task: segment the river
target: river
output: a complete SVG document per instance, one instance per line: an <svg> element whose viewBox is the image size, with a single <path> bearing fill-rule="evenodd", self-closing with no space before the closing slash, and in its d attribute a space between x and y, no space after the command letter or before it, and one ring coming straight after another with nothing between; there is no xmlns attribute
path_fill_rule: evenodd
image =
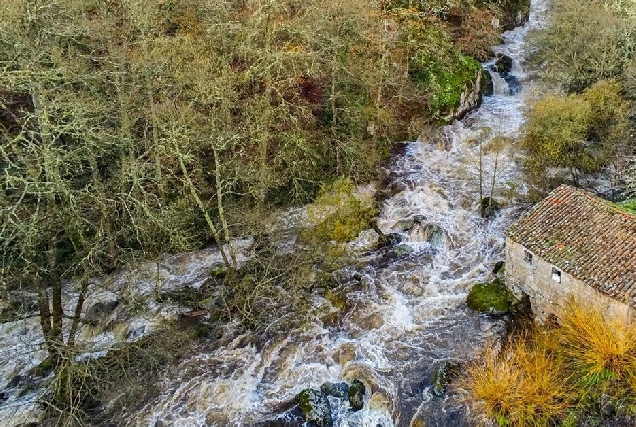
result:
<svg viewBox="0 0 636 427"><path fill-rule="evenodd" d="M333 399L335 426L446 426L473 425L479 422L453 390L442 398L432 394L431 383L436 367L447 360L467 361L476 358L485 346L498 346L505 333L506 318L483 316L468 308L465 301L472 284L492 279L493 264L504 259L504 231L524 210L517 197L525 191L514 141L523 125L525 104L533 95L532 75L524 66L524 40L529 29L541 27L548 0L533 0L528 24L503 34L505 43L494 50L513 58L513 69L506 78L493 72L494 94L484 98L483 104L460 120L416 141L402 143L384 173L391 196L384 201L377 223L384 233L399 233L404 240L400 256L388 248L360 252L357 265L343 270L340 275L351 309L334 323L316 310L301 328L276 335L257 345L240 334L229 341L204 343L196 353L170 370L160 385L162 393L136 414L129 414L128 425L153 426L297 425L299 420L289 403L303 388L320 388L321 383L360 379L368 388L363 411L350 412L347 404ZM37 419L39 390L24 393L7 383L36 365L47 355L42 350L36 317L0 324L0 351L7 362L0 369L0 385L5 390L0 397L0 425L12 425ZM211 249L194 254L170 257L136 270L161 276L163 290L177 283L196 286L210 266L220 263L218 253ZM479 143L485 148L491 139L502 135L511 141L498 153L493 196L504 205L493 218L482 219L479 214ZM151 332L161 318L169 318L179 307L164 305L154 309L155 316L130 319L125 339L131 341ZM84 331L79 340L90 350L87 356L101 356L117 339L113 331L90 335ZM128 272L115 280L109 291L92 297L87 305L120 298L126 287L139 285ZM493 178L495 153L484 154L481 168L488 196ZM368 230L353 244L364 248L375 234ZM327 302L316 296L316 308ZM157 290L150 286L141 293L151 294ZM69 308L74 298L69 294Z"/></svg>
<svg viewBox="0 0 636 427"><path fill-rule="evenodd" d="M494 50L514 58L513 68L507 79L494 75L495 94L485 98L481 107L431 137L404 143L386 170L387 186L395 193L384 202L377 225L386 233L399 232L413 251L408 255L396 257L386 250L377 250L359 256L362 267L352 268L347 277L358 277L344 285L353 308L335 325L326 323L317 315L303 328L273 339L258 347L249 345L240 337L220 348L210 347L182 363L171 378L165 380L164 393L130 421L130 425L295 425L294 413L280 413L298 392L307 387L319 388L322 382L361 379L374 393L367 393L365 408L357 413L347 412L348 406L333 400L335 424L341 426L406 426L421 421L427 426L471 425L479 420L472 419L469 409L451 395L444 398L435 397L430 390L435 367L444 360L473 360L486 345L498 345L505 332L505 320L477 314L466 306L465 300L471 285L491 278L493 265L504 258L504 230L524 210L517 202L517 195L525 191L520 172L520 161L512 144L498 154L494 196L506 204L492 219L482 219L478 213L479 159L479 139L486 145L489 139L501 134L514 140L523 124L526 101L532 96L531 74L524 67L524 42L528 29L540 27L546 7L546 0L533 0L528 24L504 34L505 43ZM494 154L484 156L484 176L487 183L493 178Z"/></svg>

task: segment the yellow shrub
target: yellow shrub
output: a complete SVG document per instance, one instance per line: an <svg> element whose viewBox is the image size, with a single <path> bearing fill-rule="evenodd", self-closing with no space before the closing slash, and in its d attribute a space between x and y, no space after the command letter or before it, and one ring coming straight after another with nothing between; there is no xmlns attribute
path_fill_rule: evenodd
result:
<svg viewBox="0 0 636 427"><path fill-rule="evenodd" d="M578 374L585 378L601 375L607 371L619 379L624 378L636 370L636 325L613 319L606 319L598 311L572 303L562 319L561 333L563 342L563 351L571 360L571 364Z"/></svg>
<svg viewBox="0 0 636 427"><path fill-rule="evenodd" d="M541 339L532 341L521 340L510 347L502 355L496 355L491 349L486 352L483 361L474 363L469 366L467 376L459 382L459 387L467 391L468 401L477 413L493 418L501 425L528 426L537 426L548 425L565 412L570 400L570 391L559 360L551 350L552 346L550 340Z"/></svg>

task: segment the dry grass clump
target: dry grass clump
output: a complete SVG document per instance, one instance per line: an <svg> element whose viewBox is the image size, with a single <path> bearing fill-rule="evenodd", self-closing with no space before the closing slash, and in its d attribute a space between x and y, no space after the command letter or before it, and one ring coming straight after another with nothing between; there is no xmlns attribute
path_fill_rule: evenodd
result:
<svg viewBox="0 0 636 427"><path fill-rule="evenodd" d="M562 344L561 350L568 359L572 369L583 379L588 379L607 374L611 375L618 379L628 379L628 375L633 377L636 370L636 324L628 323L615 319L606 319L598 311L573 303L564 314L560 329Z"/></svg>
<svg viewBox="0 0 636 427"><path fill-rule="evenodd" d="M501 426L533 426L554 425L566 415L587 417L593 420L605 419L607 408L612 408L610 412L620 411L623 416L634 417L636 412L636 324L609 318L589 307L571 303L560 319L560 324L552 329L533 329L518 337L499 355L491 350L485 352L483 358L468 367L466 377L459 381L458 387L466 392L468 401L477 413L494 420Z"/></svg>
<svg viewBox="0 0 636 427"><path fill-rule="evenodd" d="M469 366L466 377L459 381L458 387L467 391L469 397L467 399L475 411L495 419L500 425L533 426L548 425L564 413L568 407L571 395L567 379L563 375L560 359L551 351L552 343L551 337L547 335L533 339L529 337L513 344L505 351L498 355L492 350L486 351L483 360Z"/></svg>

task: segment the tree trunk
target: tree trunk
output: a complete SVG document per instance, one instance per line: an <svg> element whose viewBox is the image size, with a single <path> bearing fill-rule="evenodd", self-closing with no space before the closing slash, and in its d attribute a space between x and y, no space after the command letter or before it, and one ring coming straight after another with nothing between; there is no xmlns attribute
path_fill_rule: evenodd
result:
<svg viewBox="0 0 636 427"><path fill-rule="evenodd" d="M485 214L485 210L483 204L484 199L483 192L483 142L480 138L479 142L479 164L478 168L479 178L479 196L480 214L483 219Z"/></svg>
<svg viewBox="0 0 636 427"><path fill-rule="evenodd" d="M336 110L337 106L336 99L336 84L337 62L337 53L334 48L332 60L332 70L330 94L330 100L332 115L331 132L332 136L332 140L335 145L336 153L336 175L340 175L342 170L341 165L340 153L337 129L338 122L338 118Z"/></svg>
<svg viewBox="0 0 636 427"><path fill-rule="evenodd" d="M38 305L40 317L40 324L44 338L46 347L50 357L55 360L58 356L57 349L52 333L51 316L48 294L47 293L46 287L40 278L36 275L33 280L35 284L38 296Z"/></svg>
<svg viewBox="0 0 636 427"><path fill-rule="evenodd" d="M213 149L214 160L215 164L215 183L217 198L217 205L226 243L227 243L230 256L232 263L232 272L236 270L237 266L237 262L236 253L231 243L231 238L227 221L223 204L223 193L222 182L220 172L220 167L219 154L217 150Z"/></svg>
<svg viewBox="0 0 636 427"><path fill-rule="evenodd" d="M85 299L87 294L88 288L88 280L83 277L82 282L80 289L80 293L75 308L71 326L67 343L67 347L73 347L75 343L75 339L77 331L79 327L79 323Z"/></svg>
<svg viewBox="0 0 636 427"><path fill-rule="evenodd" d="M177 143L173 141L173 146L177 155L180 168L184 176L184 179L189 191L195 202L204 216L209 229L211 232L218 246L225 265L233 274L234 266L230 260L223 247L223 241L219 232L208 212L204 204L199 196L195 186L190 177L181 152Z"/></svg>

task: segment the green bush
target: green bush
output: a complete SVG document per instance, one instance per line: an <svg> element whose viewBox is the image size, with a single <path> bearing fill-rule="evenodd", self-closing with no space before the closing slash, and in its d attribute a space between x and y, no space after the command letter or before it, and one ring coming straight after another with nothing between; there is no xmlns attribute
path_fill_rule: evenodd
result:
<svg viewBox="0 0 636 427"><path fill-rule="evenodd" d="M350 179L342 178L324 186L315 202L310 205L309 209L310 221L317 223L311 230L306 232L305 236L310 239L317 239L321 241L333 241L337 243L344 243L355 239L361 231L369 228L369 222L377 212L373 206L371 200L362 201L353 195L354 185Z"/></svg>
<svg viewBox="0 0 636 427"><path fill-rule="evenodd" d="M555 82L569 92L581 92L599 80L620 77L625 66L633 57L633 32L636 28L636 20L633 13L636 8L633 2L621 2L628 10L620 10L610 7L607 2L596 0L554 0L552 7L548 27L534 33L530 41L534 45L536 54L534 60L545 65L542 72L544 77Z"/></svg>
<svg viewBox="0 0 636 427"><path fill-rule="evenodd" d="M586 148L586 141L591 119L591 109L588 102L577 96L566 96L552 95L538 101L532 106L527 119L523 144L529 156L526 163L531 178L537 182L543 181L547 174L548 168L567 168L575 177L575 172L580 170L589 171L596 168L597 164Z"/></svg>
<svg viewBox="0 0 636 427"><path fill-rule="evenodd" d="M478 72L481 70L481 64L473 58L463 55L458 48L451 44L447 34L440 30L421 28L414 32L414 36L422 48L415 51L409 59L409 74L416 87L428 93L429 98L429 113L432 117L439 118L447 114L459 106L462 93L473 87Z"/></svg>
<svg viewBox="0 0 636 427"><path fill-rule="evenodd" d="M580 94L546 96L532 105L526 123L523 145L529 155L526 163L531 181L545 183L549 168L564 168L570 171L572 181L577 181L577 174L597 171L618 157L629 149L629 103L622 97L622 85L617 80L600 80Z"/></svg>

